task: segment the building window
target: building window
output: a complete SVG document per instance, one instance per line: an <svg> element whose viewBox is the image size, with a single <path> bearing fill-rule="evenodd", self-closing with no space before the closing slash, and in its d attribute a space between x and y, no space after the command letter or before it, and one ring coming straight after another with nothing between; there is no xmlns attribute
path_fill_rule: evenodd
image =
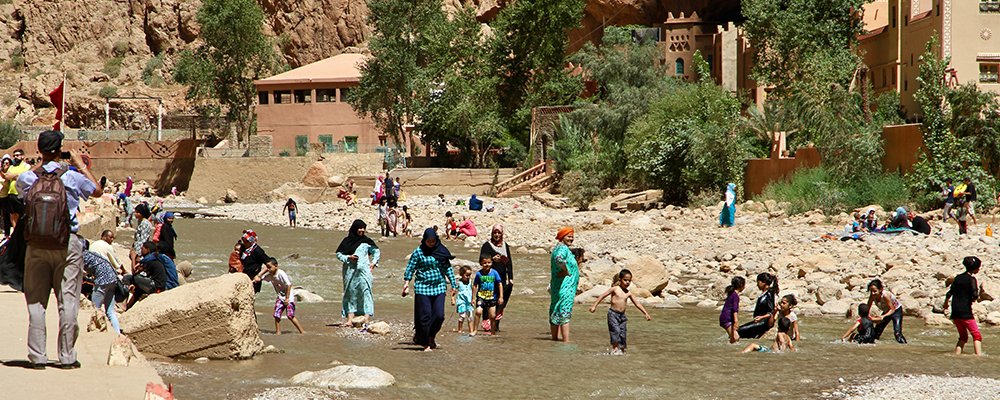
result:
<svg viewBox="0 0 1000 400"><path fill-rule="evenodd" d="M316 89L316 103L329 102L337 102L336 95L336 89Z"/></svg>
<svg viewBox="0 0 1000 400"><path fill-rule="evenodd" d="M295 103L311 103L311 90L295 90L294 93L295 99Z"/></svg>
<svg viewBox="0 0 1000 400"><path fill-rule="evenodd" d="M675 62L675 75L682 76L684 75L685 66L684 65L684 60L680 58L677 58Z"/></svg>
<svg viewBox="0 0 1000 400"><path fill-rule="evenodd" d="M979 11L982 13L1000 13L1000 1L994 0L980 0L979 7Z"/></svg>
<svg viewBox="0 0 1000 400"><path fill-rule="evenodd" d="M346 102L349 97L350 91L352 89L346 88L341 88L340 90L339 88L340 95L339 93L338 101L342 102Z"/></svg>
<svg viewBox="0 0 1000 400"><path fill-rule="evenodd" d="M333 135L318 135L319 142L324 146L324 151L327 153L331 153L335 152L335 148L333 140Z"/></svg>
<svg viewBox="0 0 1000 400"><path fill-rule="evenodd" d="M261 105L265 105L269 104L269 99L268 92L266 91L261 91L263 92L258 92L258 104Z"/></svg>
<svg viewBox="0 0 1000 400"><path fill-rule="evenodd" d="M351 153L358 153L358 137L354 136L349 136L344 138L344 151Z"/></svg>
<svg viewBox="0 0 1000 400"><path fill-rule="evenodd" d="M292 101L291 96L291 92L287 90L277 90L273 92L274 100L274 104L290 104Z"/></svg>
<svg viewBox="0 0 1000 400"><path fill-rule="evenodd" d="M309 144L308 135L296 135L295 138L295 147L297 156L304 156L308 152Z"/></svg>
<svg viewBox="0 0 1000 400"><path fill-rule="evenodd" d="M1000 83L1000 63L979 63L979 83Z"/></svg>

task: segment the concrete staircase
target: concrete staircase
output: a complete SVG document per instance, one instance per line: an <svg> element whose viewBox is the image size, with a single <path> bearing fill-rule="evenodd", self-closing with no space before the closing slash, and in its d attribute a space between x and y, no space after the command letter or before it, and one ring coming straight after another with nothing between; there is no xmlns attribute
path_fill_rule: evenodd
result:
<svg viewBox="0 0 1000 400"><path fill-rule="evenodd" d="M495 176L500 182L514 175L514 170L509 168L496 170L492 169L409 168L391 171L390 176L394 179L399 176L403 184L403 191L410 195L435 195L441 193L450 195L461 194L469 195L473 194L484 195L488 193L492 187ZM362 176L350 176L355 182L355 188L362 199L366 198L374 187L377 175L364 175Z"/></svg>
<svg viewBox="0 0 1000 400"><path fill-rule="evenodd" d="M498 183L494 189L497 197L506 198L526 196L548 189L554 184L554 176L548 163L540 163L535 166L528 169L502 182Z"/></svg>

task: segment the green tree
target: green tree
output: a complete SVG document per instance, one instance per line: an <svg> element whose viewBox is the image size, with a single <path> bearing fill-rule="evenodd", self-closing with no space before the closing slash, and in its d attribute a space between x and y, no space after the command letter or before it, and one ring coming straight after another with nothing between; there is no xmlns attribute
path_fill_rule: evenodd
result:
<svg viewBox="0 0 1000 400"><path fill-rule="evenodd" d="M741 4L741 13L746 19L741 28L755 51L755 65L751 76L760 84L774 86L779 95L787 91L798 82L814 82L823 85L835 82L846 87L854 75L860 60L854 49L859 34L863 32L862 22L857 12L868 0L743 0Z"/></svg>
<svg viewBox="0 0 1000 400"><path fill-rule="evenodd" d="M14 145L20 140L21 140L22 134L21 126L14 119L0 119L0 148L9 148Z"/></svg>
<svg viewBox="0 0 1000 400"><path fill-rule="evenodd" d="M907 176L911 191L922 206L930 207L940 202L938 192L946 178L957 180L969 177L976 183L979 190L979 200L983 206L989 207L994 204L995 180L983 167L983 163L975 146L976 139L974 130L978 129L970 120L970 108L983 107L978 95L969 94L966 89L954 93L941 78L950 62L950 57L941 58L938 37L934 36L926 45L924 54L920 56L919 74L917 78L918 87L914 96L921 110L924 150L912 173ZM968 127L969 136L960 137L952 127ZM954 104L949 103L949 97L958 102ZM964 101L971 96L974 101ZM949 115L948 108L954 113Z"/></svg>
<svg viewBox="0 0 1000 400"><path fill-rule="evenodd" d="M252 108L256 98L256 89L252 82L267 76L280 69L281 63L272 43L262 32L264 14L258 3L252 0L205 0L199 9L197 17L204 43L193 51L183 51L175 67L174 78L177 82L188 85L187 98L202 102L217 101L225 110L226 119L237 126L237 139L241 142L247 140L253 125L254 115Z"/></svg>

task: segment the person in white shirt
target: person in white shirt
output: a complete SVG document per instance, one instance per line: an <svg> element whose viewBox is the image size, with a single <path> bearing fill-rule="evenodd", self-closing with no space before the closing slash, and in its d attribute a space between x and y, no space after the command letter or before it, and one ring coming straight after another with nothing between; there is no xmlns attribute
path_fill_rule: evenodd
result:
<svg viewBox="0 0 1000 400"><path fill-rule="evenodd" d="M115 233L111 230L104 230L101 235L101 240L98 240L91 243L89 250L97 254L109 262L117 273L120 275L124 275L130 273L118 259L112 244L115 239Z"/></svg>
<svg viewBox="0 0 1000 400"><path fill-rule="evenodd" d="M296 328L301 335L304 331L295 316L295 307L294 298L291 292L291 284L290 279L286 273L278 268L277 260L274 258L269 258L261 272L257 276L254 280L254 282L268 281L272 284L277 294L277 299L274 306L275 334L281 335L280 323L282 314L286 314L288 318Z"/></svg>

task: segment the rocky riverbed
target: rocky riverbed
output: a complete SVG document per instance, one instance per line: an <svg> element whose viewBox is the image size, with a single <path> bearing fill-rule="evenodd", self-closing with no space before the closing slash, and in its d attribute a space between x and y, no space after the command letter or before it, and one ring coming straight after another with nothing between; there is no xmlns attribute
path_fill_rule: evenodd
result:
<svg viewBox="0 0 1000 400"><path fill-rule="evenodd" d="M845 316L856 302L867 300L866 283L880 277L903 303L905 314L935 325L951 324L943 315L931 312L943 302L947 280L962 271L961 258L973 254L985 262L979 280L985 286L984 300L974 306L979 319L991 325L1000 324L1000 299L1000 272L991 266L999 245L995 239L982 235L985 224L971 227L971 235L959 236L955 224L932 221L936 231L931 235L869 235L861 241L822 240L823 234L841 232L849 217L846 213L829 217L818 211L788 217L779 204L747 202L739 206L735 228L718 228L718 207L684 208L669 206L663 209L634 212L591 211L585 212L548 208L528 198L508 199L486 199L486 205L495 207L495 212L470 212L463 206L442 206L434 196L412 196L405 202L414 218L413 231L418 235L426 227L444 224L446 211L474 218L481 237L464 241L466 246L481 246L493 224L504 223L511 248L517 254L548 251L555 243L554 232L565 224L576 227L576 245L585 249L587 260L582 269L579 301L585 301L599 290L586 291L611 283L611 277L623 267L632 270L636 288L648 304L659 307L720 307L725 287L736 274L748 278L742 304L751 304L758 293L753 283L756 274L767 271L778 276L782 294L792 293L798 297L800 314ZM345 230L356 217L368 221L370 235L378 238L375 209L369 206L346 207L342 201L300 205L299 224L304 228ZM213 207L210 211L232 218L273 225L287 224L279 202L264 204L237 204ZM448 197L448 205L459 199Z"/></svg>

